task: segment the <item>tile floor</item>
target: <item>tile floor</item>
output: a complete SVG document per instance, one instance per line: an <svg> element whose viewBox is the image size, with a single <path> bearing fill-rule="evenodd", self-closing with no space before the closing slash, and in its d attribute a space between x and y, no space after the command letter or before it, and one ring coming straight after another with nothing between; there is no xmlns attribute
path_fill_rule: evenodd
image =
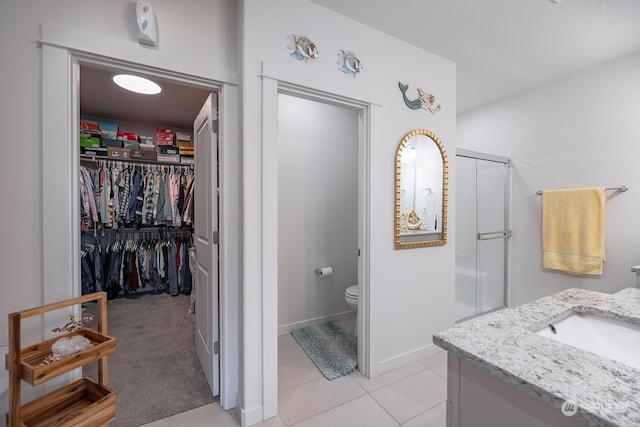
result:
<svg viewBox="0 0 640 427"><path fill-rule="evenodd" d="M372 379L367 379L357 371L347 376L331 381L326 380L290 334L279 336L279 415L254 426L261 427L390 427L394 426L413 427L444 427L446 423L446 352L441 351L433 355L385 373ZM238 427L240 424L234 410L224 412L218 403L214 403L150 423L143 427L198 427L203 426ZM353 322L346 321L343 326L353 328Z"/></svg>

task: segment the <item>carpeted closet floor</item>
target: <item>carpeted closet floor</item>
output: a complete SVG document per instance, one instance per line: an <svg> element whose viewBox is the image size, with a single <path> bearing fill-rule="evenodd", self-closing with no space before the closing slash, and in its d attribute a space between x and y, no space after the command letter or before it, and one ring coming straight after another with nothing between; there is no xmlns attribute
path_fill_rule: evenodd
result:
<svg viewBox="0 0 640 427"><path fill-rule="evenodd" d="M133 297L127 296L108 301L108 334L116 339L116 352L108 358L108 386L116 393L116 419L110 427L135 427L210 403L214 400L196 355L195 346L195 314L189 314L190 297L185 295L172 297L167 294L141 294ZM97 379L97 362L84 368L83 375ZM95 312L95 305L88 304L85 313Z"/></svg>

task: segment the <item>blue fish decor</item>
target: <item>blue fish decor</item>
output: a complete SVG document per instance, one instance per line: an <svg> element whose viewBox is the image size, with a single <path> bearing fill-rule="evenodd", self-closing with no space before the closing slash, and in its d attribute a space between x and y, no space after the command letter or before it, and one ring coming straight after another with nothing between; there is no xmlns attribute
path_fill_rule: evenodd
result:
<svg viewBox="0 0 640 427"><path fill-rule="evenodd" d="M293 52L289 53L293 57L299 60L303 60L307 62L311 59L317 58L319 54L317 46L307 37L302 35L292 34L289 36L290 44L286 47Z"/></svg>
<svg viewBox="0 0 640 427"><path fill-rule="evenodd" d="M409 86L398 81L399 88L402 93L403 99L405 103L409 108L413 110L424 109L429 111L434 114L442 109L440 104L435 104L436 100L434 95L425 92L423 89L419 88L417 89L418 93L418 98L411 100L408 99L406 92Z"/></svg>
<svg viewBox="0 0 640 427"><path fill-rule="evenodd" d="M352 51L346 50L338 50L338 59L337 64L339 65L338 69L339 69L346 74L350 74L354 77L359 73L363 71L363 67L361 62L355 55Z"/></svg>

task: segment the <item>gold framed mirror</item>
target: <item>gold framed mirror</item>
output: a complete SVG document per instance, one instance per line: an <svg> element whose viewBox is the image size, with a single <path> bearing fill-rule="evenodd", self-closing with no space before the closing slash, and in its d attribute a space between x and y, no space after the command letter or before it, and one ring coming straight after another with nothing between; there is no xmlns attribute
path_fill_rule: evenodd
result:
<svg viewBox="0 0 640 427"><path fill-rule="evenodd" d="M448 174L448 158L443 144L433 132L425 129L417 129L406 134L397 147L395 159L395 216L394 235L395 249L405 249L445 245L447 236Z"/></svg>

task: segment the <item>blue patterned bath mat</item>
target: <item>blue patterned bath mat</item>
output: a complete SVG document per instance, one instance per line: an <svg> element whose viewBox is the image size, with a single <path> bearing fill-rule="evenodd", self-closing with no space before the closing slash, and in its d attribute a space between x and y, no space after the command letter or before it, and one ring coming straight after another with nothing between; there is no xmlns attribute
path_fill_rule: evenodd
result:
<svg viewBox="0 0 640 427"><path fill-rule="evenodd" d="M353 371L357 366L357 340L354 335L346 331L334 322L330 322L323 324L310 326L294 330L291 333L296 340L325 377L330 380L346 375Z"/></svg>

